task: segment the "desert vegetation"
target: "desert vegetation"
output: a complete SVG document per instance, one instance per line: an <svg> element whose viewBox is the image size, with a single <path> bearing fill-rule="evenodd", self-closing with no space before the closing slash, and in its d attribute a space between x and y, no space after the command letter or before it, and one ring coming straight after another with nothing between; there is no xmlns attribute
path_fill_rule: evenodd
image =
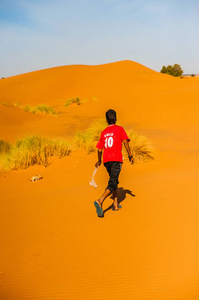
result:
<svg viewBox="0 0 199 300"><path fill-rule="evenodd" d="M180 65L178 64L174 64L173 66L171 65L166 66L168 67L163 66L160 72L163 73L174 76L175 77L179 77L183 74L183 70L182 70Z"/></svg>
<svg viewBox="0 0 199 300"><path fill-rule="evenodd" d="M75 104L80 105L80 100L77 96L76 98L72 98L68 100L67 101L64 106L66 107L74 103L77 103Z"/></svg>
<svg viewBox="0 0 199 300"><path fill-rule="evenodd" d="M68 142L64 139L52 139L45 137L37 135L28 135L23 138L18 140L12 146L5 141L1 140L0 147L1 151L0 152L0 168L4 170L17 169L24 169L28 167L33 165L38 164L46 166L48 165L49 157L55 155L61 158L61 157L69 155L70 149Z"/></svg>
<svg viewBox="0 0 199 300"><path fill-rule="evenodd" d="M56 113L53 107L49 106L50 105L41 104L37 106L26 105L24 106L21 105L17 102L13 105L21 108L26 112L29 112L34 114L41 113L45 114L56 115Z"/></svg>
<svg viewBox="0 0 199 300"><path fill-rule="evenodd" d="M91 125L86 131L82 132L77 132L74 138L73 143L73 149L85 149L87 152L88 153L94 152L96 148L96 143L100 137L100 135L102 131L107 125L104 119L99 119L91 124Z"/></svg>
<svg viewBox="0 0 199 300"><path fill-rule="evenodd" d="M69 155L70 152L80 149L84 149L88 154L96 151L96 143L99 139L102 131L107 125L103 118L92 123L90 127L85 132L77 132L71 144L64 138L54 139L38 135L28 135L23 138L16 141L13 145L4 140L0 140L0 169L6 170L15 169L24 169L36 164L47 166L49 162L49 157L56 156L60 158ZM137 134L133 131L126 131L130 139L131 139L130 144L131 149L136 162L141 161L147 161L153 158L153 152L149 143L145 137ZM127 158L126 150L124 148L123 153L124 158Z"/></svg>
<svg viewBox="0 0 199 300"><path fill-rule="evenodd" d="M180 77L182 75L183 71L181 68L181 66L177 64L172 65L174 66L170 65L166 66L168 67L163 66L160 72L161 73L162 73L174 76L175 77Z"/></svg>
<svg viewBox="0 0 199 300"><path fill-rule="evenodd" d="M127 131L128 136L130 139L130 146L135 162L141 161L145 161L146 162L154 159L154 155L152 146L151 145L145 136L141 135L139 135L133 131L131 130ZM124 149L123 153L126 158L127 158L127 154L125 150Z"/></svg>
<svg viewBox="0 0 199 300"><path fill-rule="evenodd" d="M100 120L93 122L89 128L84 132L77 132L74 138L73 145L74 149L85 149L88 153L95 152L96 148L96 143L99 139L102 131L107 125L104 119L100 119ZM136 134L135 132L131 130L127 130L126 132L130 139L130 146L134 157L136 162L141 161L145 161L145 162L149 160L154 159L154 156L152 147L148 141L147 138L141 135ZM123 149L123 155L127 160L127 154L125 149Z"/></svg>
<svg viewBox="0 0 199 300"><path fill-rule="evenodd" d="M53 108L53 107L47 105L41 104L43 105L39 105L35 107L28 106L28 105L24 107L24 111L28 111L35 114L40 113L55 115L56 113L54 109Z"/></svg>
<svg viewBox="0 0 199 300"><path fill-rule="evenodd" d="M0 154L6 153L10 151L11 145L9 142L2 139L0 139Z"/></svg>

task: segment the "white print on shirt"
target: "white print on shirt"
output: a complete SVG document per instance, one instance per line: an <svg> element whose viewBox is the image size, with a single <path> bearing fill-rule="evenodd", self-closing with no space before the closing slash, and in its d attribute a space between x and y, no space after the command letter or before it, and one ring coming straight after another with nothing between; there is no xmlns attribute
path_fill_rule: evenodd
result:
<svg viewBox="0 0 199 300"><path fill-rule="evenodd" d="M109 136L113 136L115 134L113 133L108 133L104 135L105 138Z"/></svg>
<svg viewBox="0 0 199 300"><path fill-rule="evenodd" d="M111 148L113 145L113 137L111 136L107 137L106 136L105 143L105 148Z"/></svg>

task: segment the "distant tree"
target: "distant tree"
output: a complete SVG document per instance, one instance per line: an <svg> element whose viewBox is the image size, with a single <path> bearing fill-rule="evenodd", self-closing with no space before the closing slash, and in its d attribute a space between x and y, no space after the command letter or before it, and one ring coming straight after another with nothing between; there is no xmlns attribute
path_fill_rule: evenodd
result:
<svg viewBox="0 0 199 300"><path fill-rule="evenodd" d="M181 76L183 72L183 70L182 70L180 65L178 64L174 64L173 66L171 65L166 66L168 67L163 66L160 72L163 73L171 75L177 77Z"/></svg>

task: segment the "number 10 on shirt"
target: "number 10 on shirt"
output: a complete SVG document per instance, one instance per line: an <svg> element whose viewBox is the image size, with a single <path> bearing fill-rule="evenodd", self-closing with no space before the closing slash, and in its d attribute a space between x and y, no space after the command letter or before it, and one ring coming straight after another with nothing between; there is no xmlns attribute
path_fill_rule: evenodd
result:
<svg viewBox="0 0 199 300"><path fill-rule="evenodd" d="M105 140L105 148L111 148L113 145L113 137L107 137Z"/></svg>

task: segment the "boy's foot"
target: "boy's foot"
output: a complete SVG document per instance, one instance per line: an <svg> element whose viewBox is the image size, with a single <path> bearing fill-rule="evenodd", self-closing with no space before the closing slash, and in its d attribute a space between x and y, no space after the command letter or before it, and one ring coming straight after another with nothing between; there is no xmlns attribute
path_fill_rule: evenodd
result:
<svg viewBox="0 0 199 300"><path fill-rule="evenodd" d="M118 208L116 208L113 206L112 210L115 211L117 211L122 208L122 205L118 205Z"/></svg>
<svg viewBox="0 0 199 300"><path fill-rule="evenodd" d="M96 208L96 212L98 216L99 217L103 217L104 215L103 211L101 207L98 202L99 201L95 201L94 204Z"/></svg>

